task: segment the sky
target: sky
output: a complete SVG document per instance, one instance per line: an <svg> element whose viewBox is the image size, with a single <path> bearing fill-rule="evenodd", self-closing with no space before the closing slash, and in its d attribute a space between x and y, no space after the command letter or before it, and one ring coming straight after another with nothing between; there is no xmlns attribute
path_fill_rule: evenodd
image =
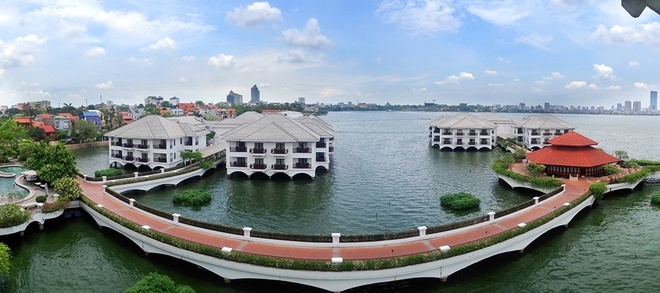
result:
<svg viewBox="0 0 660 293"><path fill-rule="evenodd" d="M639 18L630 17L617 0L435 0L271 1L267 2L194 0L184 1L3 0L0 12L0 105L12 105L24 101L50 100L54 108L68 102L75 106L111 101L117 104L140 104L148 96L178 97L182 102L204 101L210 104L225 101L230 90L242 94L249 101L251 86L258 85L262 100L270 102L292 102L304 96L307 103L361 102L383 104L462 103L487 105L506 104L600 106L610 107L626 100L641 101L644 108L649 106L649 91L660 89L660 16L647 8Z"/></svg>

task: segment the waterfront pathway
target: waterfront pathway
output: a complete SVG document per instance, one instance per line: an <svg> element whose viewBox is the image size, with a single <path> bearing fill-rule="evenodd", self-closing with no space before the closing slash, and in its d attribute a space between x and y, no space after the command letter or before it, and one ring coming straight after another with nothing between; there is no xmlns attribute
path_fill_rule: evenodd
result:
<svg viewBox="0 0 660 293"><path fill-rule="evenodd" d="M240 235L234 235L224 236L217 232L198 229L188 229L182 225L176 225L171 221L147 213L122 202L110 195L104 194L102 185L89 183L78 178L84 195L97 204L101 204L106 209L125 219L140 225L147 225L153 230L178 238L218 248L228 247L244 253L284 258L329 261L334 257L341 257L344 261L351 260L361 260L387 258L417 254L432 251L437 251L440 246L447 245L451 247L478 241L517 228L519 223L527 223L544 216L563 206L567 202L572 202L588 191L589 184L596 181L600 178L581 178L577 180L563 180L566 185L566 189L564 193L552 197L527 210L480 225L465 228L452 232L439 233L435 238L432 234L422 239L415 237L408 238L388 244L381 244L373 241L371 246L337 244L325 243L324 247L316 243L275 241L253 237L246 239Z"/></svg>

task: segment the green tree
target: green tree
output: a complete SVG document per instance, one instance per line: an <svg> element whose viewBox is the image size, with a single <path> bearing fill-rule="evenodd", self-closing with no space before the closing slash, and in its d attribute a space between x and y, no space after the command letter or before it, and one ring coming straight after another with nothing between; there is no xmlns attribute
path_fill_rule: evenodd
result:
<svg viewBox="0 0 660 293"><path fill-rule="evenodd" d="M77 180L71 177L64 177L58 179L54 181L53 186L56 192L61 196L66 199L71 200L76 200L80 199L82 192L81 188Z"/></svg>
<svg viewBox="0 0 660 293"><path fill-rule="evenodd" d="M9 119L0 126L0 157L9 158L14 158L18 155L19 147L19 143L23 140L28 138L27 131L23 127L19 125L12 119Z"/></svg>
<svg viewBox="0 0 660 293"><path fill-rule="evenodd" d="M530 174L534 177L538 177L546 168L546 165L531 163L527 164L527 169Z"/></svg>
<svg viewBox="0 0 660 293"><path fill-rule="evenodd" d="M160 103L161 107L168 108L172 107L172 104L168 101L164 101Z"/></svg>
<svg viewBox="0 0 660 293"><path fill-rule="evenodd" d="M30 127L28 131L28 135L35 141L42 141L46 139L46 135L44 129L40 127Z"/></svg>
<svg viewBox="0 0 660 293"><path fill-rule="evenodd" d="M28 158L24 163L24 167L36 171L39 178L49 183L53 183L57 179L65 177L73 177L77 176L77 170L75 161L75 157L72 151L66 148L64 144L59 143L55 145L49 145L43 142L34 145L33 155Z"/></svg>
<svg viewBox="0 0 660 293"><path fill-rule="evenodd" d="M35 146L35 142L30 140L24 139L26 140L22 140L19 144L19 149L18 160L21 161L26 161L34 152Z"/></svg>
<svg viewBox="0 0 660 293"><path fill-rule="evenodd" d="M186 285L178 285L167 276L152 272L147 275L139 281L133 286L127 289L124 293L193 293L197 291Z"/></svg>
<svg viewBox="0 0 660 293"><path fill-rule="evenodd" d="M199 107L202 107L206 105L203 101L199 100L195 102L195 105Z"/></svg>
<svg viewBox="0 0 660 293"><path fill-rule="evenodd" d="M519 162L523 160L526 156L527 152L524 147L519 147L518 149L517 147L513 154L514 156L515 161Z"/></svg>
<svg viewBox="0 0 660 293"><path fill-rule="evenodd" d="M606 173L611 181L617 178L620 173L621 175L621 169L620 169L615 165L611 164L607 164L603 166L603 169Z"/></svg>
<svg viewBox="0 0 660 293"><path fill-rule="evenodd" d="M607 192L608 188L605 182L599 181L600 182L593 183L590 185L589 190L596 199L601 199L603 198L605 193Z"/></svg>
<svg viewBox="0 0 660 293"><path fill-rule="evenodd" d="M628 153L622 150L616 150L615 152L615 156L620 159L623 160L627 160L629 158Z"/></svg>
<svg viewBox="0 0 660 293"><path fill-rule="evenodd" d="M76 142L87 142L92 140L97 137L98 131L98 127L92 123L86 120L78 120L73 123L71 138Z"/></svg>
<svg viewBox="0 0 660 293"><path fill-rule="evenodd" d="M11 251L9 247L4 243L0 242L0 275L5 275L9 273L11 266Z"/></svg>

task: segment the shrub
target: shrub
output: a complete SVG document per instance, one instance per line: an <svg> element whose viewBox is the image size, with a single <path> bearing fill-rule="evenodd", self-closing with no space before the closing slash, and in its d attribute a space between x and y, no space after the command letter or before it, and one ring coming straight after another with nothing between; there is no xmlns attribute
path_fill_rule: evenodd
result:
<svg viewBox="0 0 660 293"><path fill-rule="evenodd" d="M592 183L589 188L589 190L593 196L597 199L602 199L605 193L608 189L606 183L602 181L594 183Z"/></svg>
<svg viewBox="0 0 660 293"><path fill-rule="evenodd" d="M104 169L95 171L95 177L110 176L116 176L121 175L124 173L120 170L115 168L107 168L109 169Z"/></svg>
<svg viewBox="0 0 660 293"><path fill-rule="evenodd" d="M463 210L478 207L480 203L480 199L473 195L463 192L458 192L460 193L446 194L440 197L441 205L449 208L455 210Z"/></svg>
<svg viewBox="0 0 660 293"><path fill-rule="evenodd" d="M5 228L19 225L24 223L29 220L30 216L29 212L18 205L14 204L8 204L0 206L0 228Z"/></svg>
<svg viewBox="0 0 660 293"><path fill-rule="evenodd" d="M9 273L11 266L11 261L10 263L11 255L11 251L9 247L4 243L0 242L0 275L5 275Z"/></svg>
<svg viewBox="0 0 660 293"><path fill-rule="evenodd" d="M82 195L82 190L77 180L73 178L69 177L64 177L57 180L53 183L55 191L59 193L61 197L70 200L75 200L80 199L81 193Z"/></svg>
<svg viewBox="0 0 660 293"><path fill-rule="evenodd" d="M61 198L61 196L58 200L52 203L45 203L42 209L43 214L44 213L50 213L58 211L63 209L68 206L69 202L66 198Z"/></svg>
<svg viewBox="0 0 660 293"><path fill-rule="evenodd" d="M153 272L150 273L140 280L133 286L127 289L124 293L171 293L169 292L178 293L193 293L197 291L186 285L178 285L167 276Z"/></svg>
<svg viewBox="0 0 660 293"><path fill-rule="evenodd" d="M47 198L45 195L40 195L36 197L36 202L38 203L42 203L46 202Z"/></svg>
<svg viewBox="0 0 660 293"><path fill-rule="evenodd" d="M173 201L174 204L180 204L192 206L198 206L209 203L211 201L212 197L211 193L209 192L197 189L189 189L175 195L174 194Z"/></svg>
<svg viewBox="0 0 660 293"><path fill-rule="evenodd" d="M654 194L651 198L651 204L658 205L660 205L660 193L658 193Z"/></svg>

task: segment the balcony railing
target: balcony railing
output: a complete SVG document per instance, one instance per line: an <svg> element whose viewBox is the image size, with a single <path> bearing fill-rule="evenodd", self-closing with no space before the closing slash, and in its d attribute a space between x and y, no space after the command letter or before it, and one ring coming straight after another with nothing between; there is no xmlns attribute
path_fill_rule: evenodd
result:
<svg viewBox="0 0 660 293"><path fill-rule="evenodd" d="M310 163L295 163L294 166L294 168L303 169L309 169L311 167Z"/></svg>
<svg viewBox="0 0 660 293"><path fill-rule="evenodd" d="M481 140L480 143L482 145L487 145L488 143L488 141L486 140Z"/></svg>
<svg viewBox="0 0 660 293"><path fill-rule="evenodd" d="M490 133L487 131L481 131L480 130L479 135L487 135Z"/></svg>
<svg viewBox="0 0 660 293"><path fill-rule="evenodd" d="M434 128L433 133L440 133L440 129L435 129Z"/></svg>
<svg viewBox="0 0 660 293"><path fill-rule="evenodd" d="M120 158L120 159L124 157L120 154L115 154L111 156L115 158Z"/></svg>
<svg viewBox="0 0 660 293"><path fill-rule="evenodd" d="M306 148L299 147L295 148L293 150L294 153L311 153L311 149L310 148Z"/></svg>
<svg viewBox="0 0 660 293"><path fill-rule="evenodd" d="M549 144L549 140L544 140L543 144L544 143L545 144Z"/></svg>
<svg viewBox="0 0 660 293"><path fill-rule="evenodd" d="M534 144L539 144L539 141L537 140L531 140L531 142L529 143Z"/></svg>
<svg viewBox="0 0 660 293"><path fill-rule="evenodd" d="M457 137L458 136L462 136L466 134L463 132L456 132Z"/></svg>
<svg viewBox="0 0 660 293"><path fill-rule="evenodd" d="M123 145L121 141L117 141L117 142L112 143L112 145L118 146L122 146Z"/></svg>
<svg viewBox="0 0 660 293"><path fill-rule="evenodd" d="M271 154L286 154L288 153L288 149L282 148L274 148L272 149L271 150Z"/></svg>
<svg viewBox="0 0 660 293"><path fill-rule="evenodd" d="M236 146L238 147L230 147L230 151L233 152L247 152L247 147L242 146L244 147Z"/></svg>
<svg viewBox="0 0 660 293"><path fill-rule="evenodd" d="M472 131L467 134L470 136L476 136L477 134L477 132L476 131Z"/></svg>
<svg viewBox="0 0 660 293"><path fill-rule="evenodd" d="M329 147L329 152L334 152L334 147L332 146Z"/></svg>
<svg viewBox="0 0 660 293"><path fill-rule="evenodd" d="M134 144L132 143L124 143L123 146L127 148L133 148L134 146Z"/></svg>
<svg viewBox="0 0 660 293"><path fill-rule="evenodd" d="M451 144L451 140L443 140L442 143L445 144Z"/></svg>
<svg viewBox="0 0 660 293"><path fill-rule="evenodd" d="M518 129L516 133L519 134L523 134L523 130L519 129Z"/></svg>
<svg viewBox="0 0 660 293"><path fill-rule="evenodd" d="M254 163L256 164L251 164L250 167L252 169L262 169L262 170L267 168L267 165L262 163Z"/></svg>
<svg viewBox="0 0 660 293"><path fill-rule="evenodd" d="M154 158L154 162L165 162L165 163L167 162L167 158L161 157L157 157L159 158Z"/></svg>
<svg viewBox="0 0 660 293"><path fill-rule="evenodd" d="M326 147L326 143L324 142L316 142L316 147L319 148L324 148Z"/></svg>
<svg viewBox="0 0 660 293"><path fill-rule="evenodd" d="M463 145L463 142L462 141L458 141L457 143L456 141L456 145Z"/></svg>
<svg viewBox="0 0 660 293"><path fill-rule="evenodd" d="M158 144L153 146L155 147L153 148L158 149L166 149L166 145L164 144Z"/></svg>
<svg viewBox="0 0 660 293"><path fill-rule="evenodd" d="M553 134L550 132L544 132L543 135L545 136L549 136Z"/></svg>
<svg viewBox="0 0 660 293"><path fill-rule="evenodd" d="M450 131L446 131L441 133L443 134L441 135L452 135L452 132Z"/></svg>
<svg viewBox="0 0 660 293"><path fill-rule="evenodd" d="M124 160L129 161L133 161L136 159L132 156L126 156L124 159Z"/></svg>
<svg viewBox="0 0 660 293"><path fill-rule="evenodd" d="M326 158L324 157L317 157L316 160L316 162L326 162Z"/></svg>
<svg viewBox="0 0 660 293"><path fill-rule="evenodd" d="M247 162L243 162L233 161L235 162L231 162L231 167L247 167Z"/></svg>
<svg viewBox="0 0 660 293"><path fill-rule="evenodd" d="M468 142L468 145L476 145L476 142L472 141Z"/></svg>
<svg viewBox="0 0 660 293"><path fill-rule="evenodd" d="M138 144L136 147L140 149L147 149L150 147L146 144Z"/></svg>
<svg viewBox="0 0 660 293"><path fill-rule="evenodd" d="M191 141L188 141L184 142L184 145L187 146L192 146L193 144L193 142Z"/></svg>
<svg viewBox="0 0 660 293"><path fill-rule="evenodd" d="M439 142L440 140L440 138L438 137L434 137L433 140L435 142Z"/></svg>
<svg viewBox="0 0 660 293"><path fill-rule="evenodd" d="M561 135L562 134L561 131L556 131L555 130L554 135Z"/></svg>
<svg viewBox="0 0 660 293"><path fill-rule="evenodd" d="M250 153L257 154L264 154L266 153L266 149L264 148L251 148L250 151Z"/></svg>
<svg viewBox="0 0 660 293"><path fill-rule="evenodd" d="M137 160L136 161L140 162L144 162L145 163L149 162L149 158L143 158L139 157L135 159Z"/></svg>
<svg viewBox="0 0 660 293"><path fill-rule="evenodd" d="M535 131L532 131L531 135L539 135L539 132Z"/></svg>
<svg viewBox="0 0 660 293"><path fill-rule="evenodd" d="M271 164L271 169L276 170L288 170L288 165L282 164L273 164L272 166Z"/></svg>

